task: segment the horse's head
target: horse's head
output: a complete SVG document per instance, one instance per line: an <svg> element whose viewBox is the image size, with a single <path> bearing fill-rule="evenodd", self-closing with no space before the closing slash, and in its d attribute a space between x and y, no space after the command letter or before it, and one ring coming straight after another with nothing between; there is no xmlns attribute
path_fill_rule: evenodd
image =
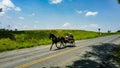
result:
<svg viewBox="0 0 120 68"><path fill-rule="evenodd" d="M50 33L49 39L50 39L55 36L54 34Z"/></svg>
<svg viewBox="0 0 120 68"><path fill-rule="evenodd" d="M49 39L51 39L52 35L50 32Z"/></svg>

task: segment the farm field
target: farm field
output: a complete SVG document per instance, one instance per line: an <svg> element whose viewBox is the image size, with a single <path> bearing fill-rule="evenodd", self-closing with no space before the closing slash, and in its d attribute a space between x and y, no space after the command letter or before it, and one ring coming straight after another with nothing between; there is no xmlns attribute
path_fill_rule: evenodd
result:
<svg viewBox="0 0 120 68"><path fill-rule="evenodd" d="M99 37L100 35L98 32L89 31L79 30L27 30L23 31L0 31L0 52L12 50L18 49L27 48L38 46L43 45L51 44L51 40L49 38L50 33L52 33L56 35L58 38L58 36L62 36L65 37L67 33L72 33L74 35L74 39L77 40L89 39L92 38ZM115 33L101 33L101 37L102 36L110 35L113 34L117 34Z"/></svg>

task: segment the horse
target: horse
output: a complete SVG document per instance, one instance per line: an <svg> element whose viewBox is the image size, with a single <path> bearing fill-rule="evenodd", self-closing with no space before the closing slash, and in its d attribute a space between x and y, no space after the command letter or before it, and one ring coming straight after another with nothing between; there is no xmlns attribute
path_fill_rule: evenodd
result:
<svg viewBox="0 0 120 68"><path fill-rule="evenodd" d="M52 39L52 44L50 48L51 51L54 44L55 44L57 48L61 48L56 45L58 44L56 43L61 42L60 47L63 43L62 38L64 37L59 37L57 38L54 34L50 34L49 39L53 38Z"/></svg>

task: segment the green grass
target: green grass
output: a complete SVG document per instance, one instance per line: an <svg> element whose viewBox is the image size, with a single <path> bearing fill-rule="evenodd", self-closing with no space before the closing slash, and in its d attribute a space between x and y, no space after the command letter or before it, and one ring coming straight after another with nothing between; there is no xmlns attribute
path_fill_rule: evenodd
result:
<svg viewBox="0 0 120 68"><path fill-rule="evenodd" d="M25 31L0 31L0 39L1 37L0 42L0 52L12 50L26 48L38 46L42 45L51 44L51 40L49 38L49 34L52 33L56 35L58 38L58 36L62 36L65 37L67 33L72 33L74 36L75 40L80 40L85 39L94 38L99 36L99 33L90 31L78 30L27 30ZM101 37L102 36L104 36L114 34L112 33L108 33L110 34L106 33L102 33ZM2 37L6 36L5 37L5 38Z"/></svg>

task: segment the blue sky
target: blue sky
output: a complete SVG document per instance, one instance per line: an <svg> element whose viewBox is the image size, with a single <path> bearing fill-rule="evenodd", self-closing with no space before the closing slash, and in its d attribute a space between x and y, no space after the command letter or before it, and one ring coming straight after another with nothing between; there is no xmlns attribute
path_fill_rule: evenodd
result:
<svg viewBox="0 0 120 68"><path fill-rule="evenodd" d="M4 9L3 10L3 12L0 12L0 28L6 28L13 29L17 28L19 30L24 30L49 29L74 29L83 30L98 31L98 27L102 29L100 30L104 32L109 30L114 31L120 30L120 4L117 3L117 0L0 0L0 8ZM9 24L10 26L10 27L8 26Z"/></svg>

